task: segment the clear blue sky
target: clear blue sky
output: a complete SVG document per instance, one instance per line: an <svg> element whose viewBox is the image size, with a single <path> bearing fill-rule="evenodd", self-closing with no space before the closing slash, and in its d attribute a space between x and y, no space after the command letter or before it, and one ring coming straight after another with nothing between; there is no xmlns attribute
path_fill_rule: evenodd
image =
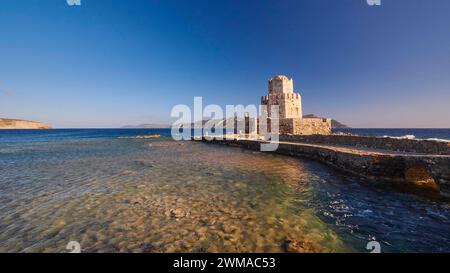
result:
<svg viewBox="0 0 450 273"><path fill-rule="evenodd" d="M2 0L0 5L0 117L31 119L49 123L55 127L118 127L128 124L169 122L171 106L181 103L191 104L194 96L203 96L205 103L226 104L258 104L261 95L267 93L267 79L278 74L284 74L294 78L295 89L303 95L304 114L311 113L331 117L356 127L450 127L450 0L383 0L380 7L369 7L364 0L312 0L272 1L254 0L224 1L83 0L80 7L69 7L64 0Z"/></svg>

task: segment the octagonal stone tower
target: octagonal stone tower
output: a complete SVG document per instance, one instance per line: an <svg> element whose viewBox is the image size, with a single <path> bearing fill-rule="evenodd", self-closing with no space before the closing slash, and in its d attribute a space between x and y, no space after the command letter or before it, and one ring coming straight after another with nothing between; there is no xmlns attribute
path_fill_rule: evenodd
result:
<svg viewBox="0 0 450 273"><path fill-rule="evenodd" d="M268 85L269 89L267 96L263 96L261 100L262 105L268 105L269 108L272 105L279 105L279 119L292 118L302 118L302 110L301 97L299 93L294 93L293 84L293 79L289 79L285 76L279 75L268 81Z"/></svg>
<svg viewBox="0 0 450 273"><path fill-rule="evenodd" d="M278 75L268 81L269 87L269 93L293 93L293 81L292 79L288 79L286 76L282 75Z"/></svg>
<svg viewBox="0 0 450 273"><path fill-rule="evenodd" d="M299 93L294 92L293 84L293 80L283 75L278 75L268 81L268 95L261 97L261 105L267 105L269 109L273 105L279 105L279 133L282 134L306 135L319 134L331 134L331 120L324 118L303 118L302 113L302 99ZM272 119L269 112L269 120Z"/></svg>

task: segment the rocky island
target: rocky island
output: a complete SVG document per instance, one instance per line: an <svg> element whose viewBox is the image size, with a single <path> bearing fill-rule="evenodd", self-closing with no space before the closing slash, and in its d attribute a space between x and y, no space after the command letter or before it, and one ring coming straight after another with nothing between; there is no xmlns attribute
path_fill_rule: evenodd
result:
<svg viewBox="0 0 450 273"><path fill-rule="evenodd" d="M50 129L52 128L48 125L40 122L25 120L14 119L10 119L0 118L0 129Z"/></svg>

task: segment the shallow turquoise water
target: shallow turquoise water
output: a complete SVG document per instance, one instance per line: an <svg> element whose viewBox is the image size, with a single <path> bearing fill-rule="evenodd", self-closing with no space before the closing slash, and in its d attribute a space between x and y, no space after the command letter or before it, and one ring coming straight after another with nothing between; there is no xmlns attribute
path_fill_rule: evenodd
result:
<svg viewBox="0 0 450 273"><path fill-rule="evenodd" d="M0 131L0 251L13 252L65 252L66 245L70 240L80 241L83 251L92 252L277 252L292 251L288 242L301 242L302 251L337 252L366 252L365 246L370 239L379 241L384 252L450 252L450 208L448 204L377 186L343 174L319 163L305 160L200 143L171 141L168 130L112 130ZM163 138L147 140L121 139L117 137L160 133Z"/></svg>

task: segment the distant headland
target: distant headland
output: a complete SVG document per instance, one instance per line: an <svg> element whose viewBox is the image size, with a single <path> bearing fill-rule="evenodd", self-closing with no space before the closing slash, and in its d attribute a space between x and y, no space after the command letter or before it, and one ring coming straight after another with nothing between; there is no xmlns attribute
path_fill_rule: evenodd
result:
<svg viewBox="0 0 450 273"><path fill-rule="evenodd" d="M48 125L40 122L26 120L14 119L10 119L0 118L0 129L50 129L52 128Z"/></svg>

